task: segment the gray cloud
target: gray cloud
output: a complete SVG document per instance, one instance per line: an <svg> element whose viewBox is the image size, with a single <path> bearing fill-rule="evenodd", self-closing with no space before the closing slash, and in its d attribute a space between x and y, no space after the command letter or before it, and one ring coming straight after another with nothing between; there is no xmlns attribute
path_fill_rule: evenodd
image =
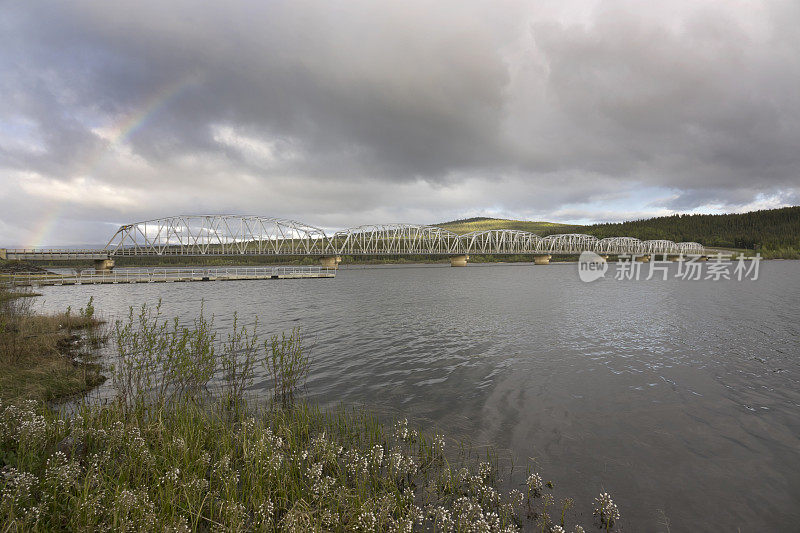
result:
<svg viewBox="0 0 800 533"><path fill-rule="evenodd" d="M643 215L781 205L797 201L800 134L800 38L795 30L800 18L796 1L718 2L677 1L661 6L623 0L528 2L346 2L295 1L203 3L147 1L7 2L0 22L0 176L1 241L22 244L39 238L30 228L54 213L65 222L45 237L55 243L101 241L107 232L97 221L120 222L188 211L243 212L287 216L330 227L393 220L428 222L478 214L583 220L613 219L624 213Z"/></svg>

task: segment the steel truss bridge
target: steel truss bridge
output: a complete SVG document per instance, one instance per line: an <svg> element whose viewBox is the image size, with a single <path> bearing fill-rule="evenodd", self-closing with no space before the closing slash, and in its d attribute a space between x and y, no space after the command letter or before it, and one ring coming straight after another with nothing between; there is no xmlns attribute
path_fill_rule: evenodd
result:
<svg viewBox="0 0 800 533"><path fill-rule="evenodd" d="M699 243L662 240L643 241L630 237L613 237L601 239L585 234L564 234L541 236L520 230L489 230L472 232L460 235L436 226L407 224L389 224L360 226L343 230L327 235L322 229L292 220L259 216L217 215L182 215L122 225L102 250L0 250L9 259L81 259L108 260L118 257L155 256L316 256L320 257L402 255L448 256L489 255L574 255L589 250L601 255L705 255L705 248Z"/></svg>

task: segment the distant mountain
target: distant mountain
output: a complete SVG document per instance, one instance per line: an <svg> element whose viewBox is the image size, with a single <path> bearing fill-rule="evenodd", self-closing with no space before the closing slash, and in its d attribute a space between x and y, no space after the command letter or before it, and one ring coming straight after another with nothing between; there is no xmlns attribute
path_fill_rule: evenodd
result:
<svg viewBox="0 0 800 533"><path fill-rule="evenodd" d="M643 240L664 239L675 241L694 241L712 247L757 250L767 257L800 258L800 206L758 211L739 214L707 215L677 215L625 222L588 225L574 225L546 222L495 219L482 217L447 222L438 225L456 233L494 229L515 229L529 231L543 236L556 233L586 233L597 237L628 236Z"/></svg>

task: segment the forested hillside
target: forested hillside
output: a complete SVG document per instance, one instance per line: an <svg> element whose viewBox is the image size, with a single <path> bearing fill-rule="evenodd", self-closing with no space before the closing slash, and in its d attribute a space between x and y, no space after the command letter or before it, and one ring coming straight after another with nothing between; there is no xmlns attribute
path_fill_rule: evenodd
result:
<svg viewBox="0 0 800 533"><path fill-rule="evenodd" d="M765 210L737 214L709 215L678 215L617 223L598 224L586 226L560 224L556 223L479 218L468 219L450 222L439 225L458 233L488 229L517 229L529 231L542 235L557 233L576 232L591 234L599 238L615 236L631 236L642 240L665 239L676 241L695 241L711 247L740 248L760 251L766 257L800 258L800 206Z"/></svg>
<svg viewBox="0 0 800 533"><path fill-rule="evenodd" d="M611 224L602 224L586 227L586 232L601 237L623 235L635 237L643 240L656 239L667 239L677 241L696 241L708 246L716 246L736 248L749 248L776 249L790 247L800 248L800 205L781 209L765 210L739 214L711 215L679 215Z"/></svg>

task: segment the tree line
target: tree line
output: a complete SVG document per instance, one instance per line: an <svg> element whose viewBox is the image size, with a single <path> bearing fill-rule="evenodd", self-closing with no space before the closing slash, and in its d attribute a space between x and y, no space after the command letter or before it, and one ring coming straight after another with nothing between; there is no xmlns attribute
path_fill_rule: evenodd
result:
<svg viewBox="0 0 800 533"><path fill-rule="evenodd" d="M684 241L695 241L707 246L761 250L800 249L800 205L778 209L762 210L739 214L730 214L710 215L706 214L684 215L676 215L616 223L597 224L585 227L584 232L601 238L616 236L629 236L644 240L665 239L677 242Z"/></svg>

